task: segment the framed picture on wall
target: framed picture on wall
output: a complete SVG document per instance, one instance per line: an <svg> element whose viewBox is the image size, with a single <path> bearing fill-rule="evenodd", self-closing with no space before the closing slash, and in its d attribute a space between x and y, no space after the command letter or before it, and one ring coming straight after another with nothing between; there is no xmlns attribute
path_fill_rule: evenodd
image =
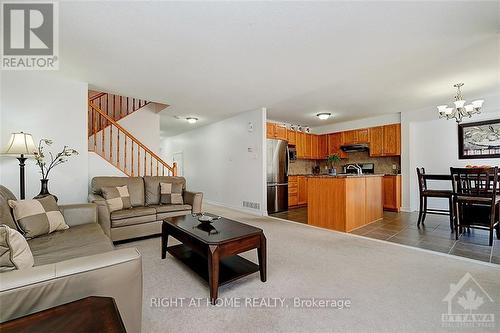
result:
<svg viewBox="0 0 500 333"><path fill-rule="evenodd" d="M469 159L492 158L500 158L500 119L499 119L485 121L472 123L460 124L458 125L459 159Z"/></svg>

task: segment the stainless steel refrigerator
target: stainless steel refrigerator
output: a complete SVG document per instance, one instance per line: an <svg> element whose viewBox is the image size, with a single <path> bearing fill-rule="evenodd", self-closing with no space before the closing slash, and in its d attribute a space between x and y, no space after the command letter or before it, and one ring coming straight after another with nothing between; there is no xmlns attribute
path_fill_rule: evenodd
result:
<svg viewBox="0 0 500 333"><path fill-rule="evenodd" d="M288 142L284 140L267 139L267 209L269 214L287 210L288 208L288 169L289 163Z"/></svg>

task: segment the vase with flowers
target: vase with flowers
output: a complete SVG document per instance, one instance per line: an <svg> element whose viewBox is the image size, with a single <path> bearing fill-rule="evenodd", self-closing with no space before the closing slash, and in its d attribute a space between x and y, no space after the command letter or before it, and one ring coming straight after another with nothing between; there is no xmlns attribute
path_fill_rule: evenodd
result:
<svg viewBox="0 0 500 333"><path fill-rule="evenodd" d="M57 166L66 162L67 162L69 157L79 154L77 150L64 146L62 150L55 155L49 151L48 153L50 160L46 159L45 150L47 147L52 145L54 141L47 139L40 139L35 155L36 165L40 168L40 172L42 177L41 182L41 189L39 194L34 198L41 198L50 195L54 196L57 201L57 197L51 194L48 189L48 184L50 171Z"/></svg>

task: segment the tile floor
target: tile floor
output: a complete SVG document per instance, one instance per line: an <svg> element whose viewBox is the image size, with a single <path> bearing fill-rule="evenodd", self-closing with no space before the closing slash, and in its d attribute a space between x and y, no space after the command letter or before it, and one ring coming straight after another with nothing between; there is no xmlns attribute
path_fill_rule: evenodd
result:
<svg viewBox="0 0 500 333"><path fill-rule="evenodd" d="M494 244L490 247L488 244L488 231L473 229L469 232L465 232L460 236L458 241L455 240L455 235L450 232L448 216L428 215L426 219L425 226L417 228L416 224L418 217L418 213L400 213L384 212L384 217L383 219L351 232L354 234L425 249L460 256L493 263L500 264L500 240L496 240L496 235L494 235ZM307 223L307 207L302 207L282 212L270 215L271 216L302 223Z"/></svg>

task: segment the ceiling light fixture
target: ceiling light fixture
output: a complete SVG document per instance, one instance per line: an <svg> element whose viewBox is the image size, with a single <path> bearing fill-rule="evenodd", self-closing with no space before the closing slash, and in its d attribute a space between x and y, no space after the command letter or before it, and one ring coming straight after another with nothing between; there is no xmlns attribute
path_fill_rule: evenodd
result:
<svg viewBox="0 0 500 333"><path fill-rule="evenodd" d="M188 117L185 119L189 122L187 123L194 124L198 121L198 118L194 117Z"/></svg>
<svg viewBox="0 0 500 333"><path fill-rule="evenodd" d="M321 120L326 120L330 118L331 117L331 113L328 113L324 112L322 113L318 113L316 116Z"/></svg>
<svg viewBox="0 0 500 333"><path fill-rule="evenodd" d="M466 102L463 98L461 88L465 83L459 83L454 85L455 88L457 88L457 95L454 97L455 99L454 103L455 107L453 108L446 105L441 105L437 106L440 118L445 118L448 120L455 119L457 123L460 123L465 116L470 118L473 114L477 114L481 113L481 110L484 100L478 100L474 101L470 104L465 104Z"/></svg>

